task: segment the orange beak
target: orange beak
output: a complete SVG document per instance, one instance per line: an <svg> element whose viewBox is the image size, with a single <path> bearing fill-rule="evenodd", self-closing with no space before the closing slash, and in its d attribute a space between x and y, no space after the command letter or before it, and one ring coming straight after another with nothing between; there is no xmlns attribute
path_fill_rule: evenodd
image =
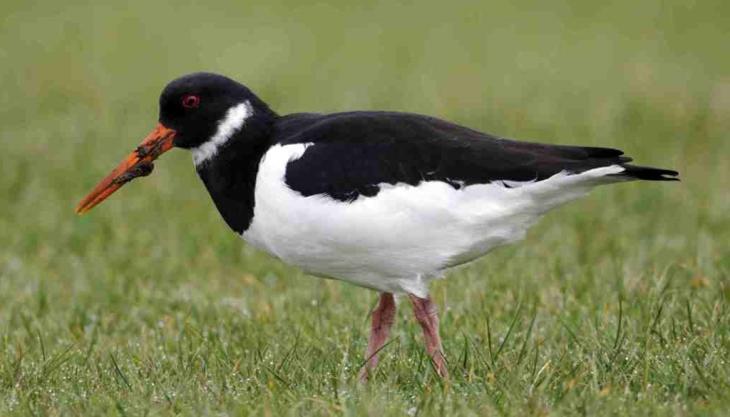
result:
<svg viewBox="0 0 730 417"><path fill-rule="evenodd" d="M125 184L137 177L150 175L154 167L152 162L165 152L172 148L176 132L172 129L166 127L159 122L156 127L129 156L122 161L116 168L101 181L97 185L85 198L80 201L76 208L76 213L84 214L100 203Z"/></svg>

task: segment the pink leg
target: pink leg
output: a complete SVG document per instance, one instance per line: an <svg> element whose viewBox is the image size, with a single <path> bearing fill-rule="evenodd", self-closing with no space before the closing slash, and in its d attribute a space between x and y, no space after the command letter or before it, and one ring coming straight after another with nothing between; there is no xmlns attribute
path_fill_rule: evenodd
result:
<svg viewBox="0 0 730 417"><path fill-rule="evenodd" d="M436 369L439 375L444 378L448 377L448 371L439 333L439 322L437 308L430 298L420 298L412 294L408 294L412 303L415 316L422 328L427 352L431 358Z"/></svg>
<svg viewBox="0 0 730 417"><path fill-rule="evenodd" d="M379 303L372 315L371 332L365 357L366 363L363 367L360 373L360 381L366 381L370 370L375 368L378 362L378 352L385 344L389 336L390 329L395 319L396 307L393 294L389 293L381 293Z"/></svg>

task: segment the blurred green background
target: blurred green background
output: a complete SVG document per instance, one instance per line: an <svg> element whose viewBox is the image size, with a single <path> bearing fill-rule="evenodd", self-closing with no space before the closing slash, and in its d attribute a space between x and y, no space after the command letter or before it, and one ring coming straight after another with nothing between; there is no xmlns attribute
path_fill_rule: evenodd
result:
<svg viewBox="0 0 730 417"><path fill-rule="evenodd" d="M723 1L357 1L63 2L3 0L0 11L0 415L516 415L724 415L729 407L730 186L730 3ZM520 245L499 250L435 283L432 294L441 307L443 335L453 377L447 384L436 380L421 349L419 332L405 303L375 379L366 387L354 382L367 336L367 314L377 294L337 282L314 279L248 247L225 227L195 174L189 156L181 151L166 154L151 177L133 183L84 218L73 214L74 204L155 126L158 94L169 79L197 70L220 72L246 84L279 112L391 109L430 114L503 136L557 143L620 147L642 164L680 170L683 183L615 185L547 216Z"/></svg>

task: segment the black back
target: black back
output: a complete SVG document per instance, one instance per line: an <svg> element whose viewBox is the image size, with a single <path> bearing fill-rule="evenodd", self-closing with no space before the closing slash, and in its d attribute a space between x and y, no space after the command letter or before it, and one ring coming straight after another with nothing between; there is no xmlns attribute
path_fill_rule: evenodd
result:
<svg viewBox="0 0 730 417"><path fill-rule="evenodd" d="M545 179L562 171L577 173L598 167L616 164L624 164L631 160L619 150L606 148L547 145L499 138L435 118L415 114L388 112L351 112L320 116L308 114L286 116L277 121L275 144L314 143L301 158L289 163L286 172L286 183L294 190L305 196L324 194L341 201L352 201L362 196L371 197L378 193L380 184L406 183L414 186L422 181L442 181L455 188L499 180L524 181Z"/></svg>

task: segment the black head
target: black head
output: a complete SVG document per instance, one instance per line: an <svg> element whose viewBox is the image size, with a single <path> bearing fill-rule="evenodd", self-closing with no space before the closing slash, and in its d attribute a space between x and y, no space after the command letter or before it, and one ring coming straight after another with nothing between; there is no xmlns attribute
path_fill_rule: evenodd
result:
<svg viewBox="0 0 730 417"><path fill-rule="evenodd" d="M210 165L206 162L217 155L226 155L230 159L261 151L267 144L276 114L247 88L241 84L224 76L210 73L193 73L174 80L165 87L160 97L160 108L159 123L137 148L132 152L80 202L76 209L78 213L85 213L134 178L152 173L153 160L174 147L192 149L196 167Z"/></svg>
<svg viewBox="0 0 730 417"><path fill-rule="evenodd" d="M159 101L160 108L159 119L161 124L176 131L174 146L182 148L195 148L209 140L218 131L218 126L226 117L230 109L245 104L248 113L246 124L255 127L263 122L275 118L275 113L245 86L231 79L221 75L210 73L200 72L186 75L174 80L167 85L162 92Z"/></svg>

